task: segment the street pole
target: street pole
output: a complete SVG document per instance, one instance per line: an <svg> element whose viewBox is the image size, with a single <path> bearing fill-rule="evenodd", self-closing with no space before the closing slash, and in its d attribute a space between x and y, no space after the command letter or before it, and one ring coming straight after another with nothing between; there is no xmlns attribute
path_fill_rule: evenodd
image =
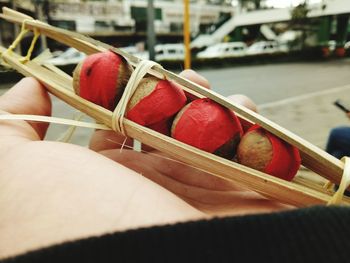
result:
<svg viewBox="0 0 350 263"><path fill-rule="evenodd" d="M185 55L184 68L186 69L190 69L191 67L191 59L190 40L190 15L189 4L189 0L184 0L184 16L183 31L184 37Z"/></svg>
<svg viewBox="0 0 350 263"><path fill-rule="evenodd" d="M3 30L2 27L2 21L0 21L0 45L3 46L2 35Z"/></svg>
<svg viewBox="0 0 350 263"><path fill-rule="evenodd" d="M149 54L149 59L154 61L155 59L155 45L156 39L154 25L155 14L154 9L154 1L152 0L148 0L147 17L147 42Z"/></svg>
<svg viewBox="0 0 350 263"><path fill-rule="evenodd" d="M43 5L45 0L36 0L34 1L35 7L36 17L41 21L46 22L46 18L43 13ZM41 47L41 51L47 49L47 39L45 35L41 34L40 39Z"/></svg>
<svg viewBox="0 0 350 263"><path fill-rule="evenodd" d="M14 37L15 39L18 35L20 31L19 32L19 28L18 25L14 24L13 26L14 30ZM22 54L21 43L22 42L19 42L15 49L16 52L21 55ZM11 3L11 7L13 10L17 10L16 5L16 4L15 0L11 0L10 3Z"/></svg>

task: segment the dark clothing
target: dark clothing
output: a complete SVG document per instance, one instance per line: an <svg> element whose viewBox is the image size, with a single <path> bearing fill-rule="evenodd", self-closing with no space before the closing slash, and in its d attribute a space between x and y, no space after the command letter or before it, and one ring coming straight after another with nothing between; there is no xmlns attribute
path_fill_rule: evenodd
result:
<svg viewBox="0 0 350 263"><path fill-rule="evenodd" d="M277 213L223 218L206 221L199 221L159 227L147 228L100 236L63 244L39 250L11 259L6 262L107 262L174 262L178 263L187 262L243 262L295 263L322 262L350 262L350 208L344 207L312 207Z"/></svg>
<svg viewBox="0 0 350 263"><path fill-rule="evenodd" d="M332 129L329 136L326 148L326 151L330 154L339 159L340 159L344 156L350 156L350 127L338 127L333 129Z"/></svg>

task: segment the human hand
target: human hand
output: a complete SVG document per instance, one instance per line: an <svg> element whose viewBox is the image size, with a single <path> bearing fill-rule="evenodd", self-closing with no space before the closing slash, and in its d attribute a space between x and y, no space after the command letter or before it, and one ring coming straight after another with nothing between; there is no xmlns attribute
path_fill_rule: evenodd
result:
<svg viewBox="0 0 350 263"><path fill-rule="evenodd" d="M125 148L120 150L121 145L123 145L125 138L124 136L111 131L97 131L93 136L89 147L113 160L126 166L148 178L179 196L193 206L207 214L216 216L221 215L233 215L273 211L290 208L287 206L270 200L252 191L240 187L234 183L214 176L189 166L171 158L163 153L146 146L143 153L136 152ZM191 70L185 70L180 75L207 88L211 88L209 82L204 78ZM229 99L254 111L257 111L256 104L244 95L231 95ZM126 145L131 147L131 140L128 140Z"/></svg>
<svg viewBox="0 0 350 263"><path fill-rule="evenodd" d="M0 249L0 258L22 253L26 251L70 240L117 231L154 225L166 224L208 217L179 198L162 187L141 176L135 172L95 152L85 148L65 143L42 141L47 130L48 124L22 121L0 121ZM0 111L17 114L51 115L51 101L45 89L35 80L31 78L25 78L0 98Z"/></svg>
<svg viewBox="0 0 350 263"><path fill-rule="evenodd" d="M43 141L48 125L44 123L20 121L0 121L0 210L0 258L69 240L145 226L158 225L211 217L209 216L240 214L274 211L287 208L287 206L268 200L253 192L241 189L233 183L213 176L173 160L153 149L146 153L140 153L125 149L121 153L117 143L124 141L124 137L113 132L97 131L92 138L90 146L93 151L82 147L64 143ZM51 100L44 88L34 79L26 78L0 98L0 110L15 114L51 115ZM184 76L205 86L210 84L192 71L184 71ZM246 101L246 97L240 96L235 99Z"/></svg>

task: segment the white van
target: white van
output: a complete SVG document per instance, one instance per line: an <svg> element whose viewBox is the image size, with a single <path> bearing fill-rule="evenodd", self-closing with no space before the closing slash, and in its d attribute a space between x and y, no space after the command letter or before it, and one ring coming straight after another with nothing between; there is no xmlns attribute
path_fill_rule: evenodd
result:
<svg viewBox="0 0 350 263"><path fill-rule="evenodd" d="M184 46L183 44L160 44L155 46L155 58L157 61L170 60L184 60L185 57Z"/></svg>
<svg viewBox="0 0 350 263"><path fill-rule="evenodd" d="M86 54L77 50L76 49L71 47L72 48L69 48L63 52L57 53L58 55L48 60L47 62L56 66L61 66L73 64L77 64L81 61L86 57Z"/></svg>
<svg viewBox="0 0 350 263"><path fill-rule="evenodd" d="M275 53L280 52L280 50L277 42L273 41L260 41L251 45L247 50L247 55L254 55L267 54L271 54Z"/></svg>
<svg viewBox="0 0 350 263"><path fill-rule="evenodd" d="M198 53L197 56L199 58L220 58L237 57L244 56L247 48L246 44L243 42L229 42L225 43L221 43L210 46L206 49L203 51Z"/></svg>

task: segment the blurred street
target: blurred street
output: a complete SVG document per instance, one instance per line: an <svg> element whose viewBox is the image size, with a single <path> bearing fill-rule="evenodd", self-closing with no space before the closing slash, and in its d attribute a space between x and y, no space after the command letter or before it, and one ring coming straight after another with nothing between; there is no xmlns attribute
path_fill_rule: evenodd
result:
<svg viewBox="0 0 350 263"><path fill-rule="evenodd" d="M340 125L350 125L349 120L332 104L336 99L341 98L350 104L350 84L349 73L350 59L343 59L319 62L274 64L268 65L257 65L205 70L198 70L198 72L208 79L211 83L213 90L225 96L237 93L247 95L257 103L261 114L318 146L324 148L329 130L333 127ZM72 118L75 111L63 102L53 99L54 110L53 115L57 117ZM73 138L73 142L83 145L87 145L91 130L79 128ZM47 137L50 141L60 136L68 127L60 125L51 125ZM0 84L0 93L4 92L12 84Z"/></svg>
<svg viewBox="0 0 350 263"><path fill-rule="evenodd" d="M342 86L346 84L350 84L349 72L350 62L350 58L345 59L325 61L289 63L262 65L254 65L230 68L222 68L207 70L199 70L198 72L207 78L212 84L212 89L225 96L236 93L244 94L250 97L259 105L276 101L308 93L321 91L336 87Z"/></svg>

